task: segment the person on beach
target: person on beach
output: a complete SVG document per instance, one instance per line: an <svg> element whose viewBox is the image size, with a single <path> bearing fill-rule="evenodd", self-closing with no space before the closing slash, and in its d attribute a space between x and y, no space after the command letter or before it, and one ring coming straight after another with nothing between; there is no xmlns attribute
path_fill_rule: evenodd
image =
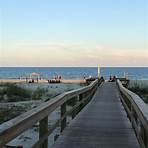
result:
<svg viewBox="0 0 148 148"><path fill-rule="evenodd" d="M112 78L112 76L110 74L109 82L111 82Z"/></svg>
<svg viewBox="0 0 148 148"><path fill-rule="evenodd" d="M116 80L116 76L113 76L113 82L117 81Z"/></svg>

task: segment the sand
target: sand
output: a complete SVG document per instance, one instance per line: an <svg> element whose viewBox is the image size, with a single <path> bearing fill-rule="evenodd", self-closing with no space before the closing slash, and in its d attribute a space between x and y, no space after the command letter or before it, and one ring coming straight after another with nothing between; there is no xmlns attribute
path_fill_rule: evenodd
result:
<svg viewBox="0 0 148 148"><path fill-rule="evenodd" d="M0 79L0 83L26 83L26 80L24 79ZM40 80L39 79L38 83L48 83L48 80L44 79ZM35 82L36 84L36 81Z"/></svg>
<svg viewBox="0 0 148 148"><path fill-rule="evenodd" d="M86 83L86 80L84 79L77 79L79 80L73 79L74 80L70 79L63 79L62 78L61 83L68 84L75 84ZM0 79L0 83L26 83L26 80L24 79ZM37 82L36 79L34 83L48 83L48 79L42 79Z"/></svg>

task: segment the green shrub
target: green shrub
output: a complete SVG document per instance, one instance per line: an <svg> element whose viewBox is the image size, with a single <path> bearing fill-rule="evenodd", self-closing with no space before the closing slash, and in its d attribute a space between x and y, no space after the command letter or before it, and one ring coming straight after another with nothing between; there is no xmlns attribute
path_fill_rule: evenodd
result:
<svg viewBox="0 0 148 148"><path fill-rule="evenodd" d="M128 89L140 96L144 101L146 103L148 103L148 86L145 84L143 84L133 83L133 85L128 87Z"/></svg>
<svg viewBox="0 0 148 148"><path fill-rule="evenodd" d="M16 85L10 85L10 86L6 88L7 95L10 96L15 95L13 96L18 96L26 98L30 97L31 95L30 91L29 91L26 89L20 87Z"/></svg>
<svg viewBox="0 0 148 148"><path fill-rule="evenodd" d="M0 85L4 88L0 90L0 101L6 101L4 100L3 100L5 95L7 96L7 102L21 101L25 101L29 99L30 97L31 99L31 92L28 90L24 88L20 87L15 84L11 84L5 83L7 84L2 84Z"/></svg>
<svg viewBox="0 0 148 148"><path fill-rule="evenodd" d="M26 111L25 108L21 107L19 107L13 106L15 107L5 109L1 109L0 112L0 124L9 120L17 116Z"/></svg>
<svg viewBox="0 0 148 148"><path fill-rule="evenodd" d="M42 95L46 95L44 94L48 91L47 90L43 88L39 88L39 87L33 92L32 97L32 99L35 100L39 100L44 96Z"/></svg>

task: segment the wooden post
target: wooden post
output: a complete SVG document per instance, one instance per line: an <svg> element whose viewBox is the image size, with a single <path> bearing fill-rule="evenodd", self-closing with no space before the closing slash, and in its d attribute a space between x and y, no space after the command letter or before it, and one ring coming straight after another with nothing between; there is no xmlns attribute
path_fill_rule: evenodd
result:
<svg viewBox="0 0 148 148"><path fill-rule="evenodd" d="M148 139L147 141L148 137L148 130L146 130L145 133L146 144L146 148L148 148Z"/></svg>
<svg viewBox="0 0 148 148"><path fill-rule="evenodd" d="M41 139L48 131L48 116L47 116L39 122L39 139ZM48 137L40 146L40 148L48 148Z"/></svg>
<svg viewBox="0 0 148 148"><path fill-rule="evenodd" d="M80 94L79 97L79 101L82 101L83 99L83 94ZM79 111L81 111L83 107L83 103L82 102L79 106Z"/></svg>
<svg viewBox="0 0 148 148"><path fill-rule="evenodd" d="M77 97L73 97L75 98L72 98L72 105L75 106L77 101ZM77 109L76 109L72 111L72 119L74 119L76 115L77 111Z"/></svg>
<svg viewBox="0 0 148 148"><path fill-rule="evenodd" d="M136 124L135 126L134 121L134 110L132 104L131 105L131 109L130 107L131 114L130 115L132 116L129 117L133 127L135 129Z"/></svg>
<svg viewBox="0 0 148 148"><path fill-rule="evenodd" d="M66 117L62 119L63 116L66 112L66 103L65 103L61 105L61 120L62 118L61 123L61 133L63 131L66 126Z"/></svg>
<svg viewBox="0 0 148 148"><path fill-rule="evenodd" d="M92 99L96 91L95 87L94 89L93 87L90 92L91 96L90 94L90 98L89 101Z"/></svg>

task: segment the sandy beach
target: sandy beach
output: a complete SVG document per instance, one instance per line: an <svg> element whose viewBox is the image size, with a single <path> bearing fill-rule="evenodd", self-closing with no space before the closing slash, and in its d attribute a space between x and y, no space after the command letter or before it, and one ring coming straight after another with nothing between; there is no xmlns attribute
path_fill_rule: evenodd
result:
<svg viewBox="0 0 148 148"><path fill-rule="evenodd" d="M24 79L0 79L0 83L26 83L26 80ZM37 82L39 83L48 83L48 80L44 79L42 79Z"/></svg>
<svg viewBox="0 0 148 148"><path fill-rule="evenodd" d="M86 83L86 80L84 79L62 79L61 78L60 83L69 84L75 84ZM28 82L25 81L27 80L23 79L0 79L0 83L25 83L29 83L29 79ZM35 83L48 83L48 79L40 79L42 80L38 80L38 82L35 80L34 84Z"/></svg>

